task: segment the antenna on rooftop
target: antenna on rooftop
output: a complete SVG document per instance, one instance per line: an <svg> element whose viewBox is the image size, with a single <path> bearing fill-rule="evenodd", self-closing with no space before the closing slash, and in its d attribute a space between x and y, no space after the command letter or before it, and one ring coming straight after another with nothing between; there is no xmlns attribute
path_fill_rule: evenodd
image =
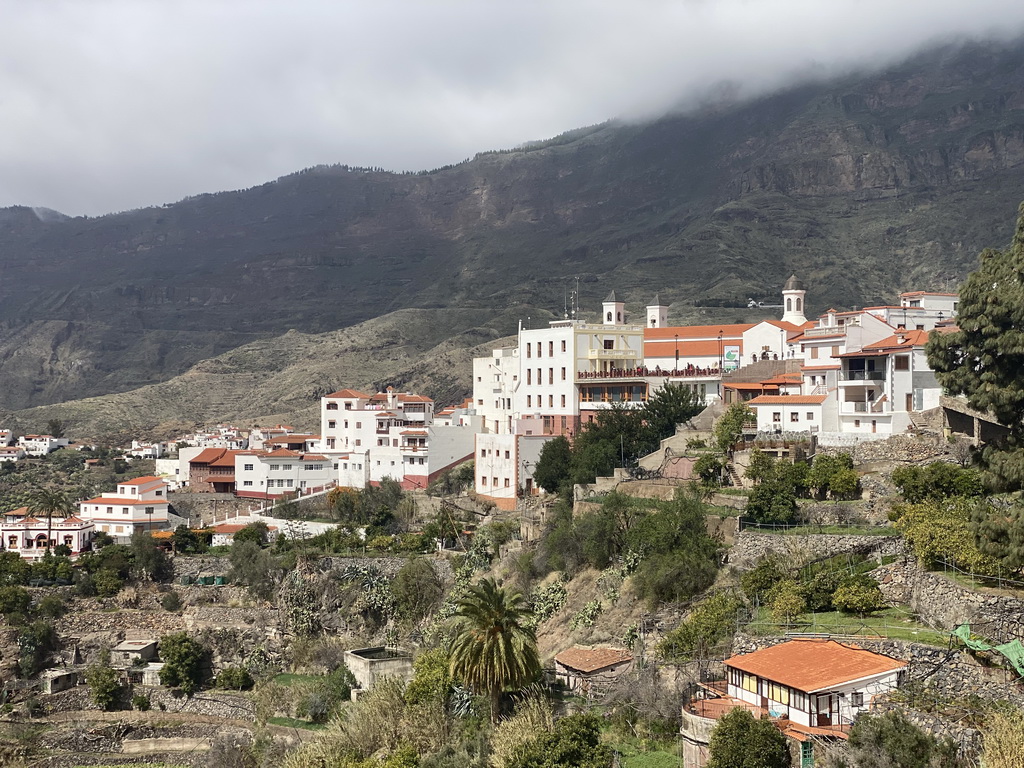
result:
<svg viewBox="0 0 1024 768"><path fill-rule="evenodd" d="M575 276L575 288L571 293L571 317L574 321L577 318L579 297L579 277Z"/></svg>

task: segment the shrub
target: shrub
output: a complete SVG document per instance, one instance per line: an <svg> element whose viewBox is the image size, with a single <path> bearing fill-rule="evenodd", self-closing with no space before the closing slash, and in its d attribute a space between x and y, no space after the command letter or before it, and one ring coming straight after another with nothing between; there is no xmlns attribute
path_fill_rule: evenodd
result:
<svg viewBox="0 0 1024 768"><path fill-rule="evenodd" d="M921 730L898 711L890 711L880 715L862 714L855 722L849 736L848 760L851 767L888 766L895 768L955 768L959 764L956 758L956 745L949 741L939 742L932 735Z"/></svg>
<svg viewBox="0 0 1024 768"><path fill-rule="evenodd" d="M111 597L117 594L121 589L124 583L122 579L115 571L108 569L101 569L92 576L92 581L96 594L101 597Z"/></svg>
<svg viewBox="0 0 1024 768"><path fill-rule="evenodd" d="M16 614L26 614L31 604L31 598L27 590L19 586L5 586L0 588L0 613L5 615Z"/></svg>
<svg viewBox="0 0 1024 768"><path fill-rule="evenodd" d="M247 690L253 687L254 681L248 670L242 667L227 667L218 674L215 683L217 688L229 690Z"/></svg>
<svg viewBox="0 0 1024 768"><path fill-rule="evenodd" d="M159 644L159 654L164 663L159 673L161 684L178 689L189 695L200 689L208 674L209 664L209 651L201 644L183 632L163 636Z"/></svg>
<svg viewBox="0 0 1024 768"><path fill-rule="evenodd" d="M885 607L886 603L877 581L865 574L860 574L844 579L833 595L832 602L837 609L846 613L855 613L862 617Z"/></svg>
<svg viewBox="0 0 1024 768"><path fill-rule="evenodd" d="M707 768L737 768L748 766L760 768L789 768L791 761L786 738L778 728L767 719L755 719L749 711L743 708L735 708L721 717L713 728L709 742Z"/></svg>
<svg viewBox="0 0 1024 768"><path fill-rule="evenodd" d="M696 658L706 658L717 645L734 634L737 623L737 615L742 605L741 601L733 594L728 592L719 592L697 604L686 619L674 630L668 633L658 646L657 651L665 659L686 661Z"/></svg>
<svg viewBox="0 0 1024 768"><path fill-rule="evenodd" d="M397 607L402 617L413 623L418 622L439 605L444 595L444 586L434 567L427 558L418 557L408 560L396 574L392 587Z"/></svg>
<svg viewBox="0 0 1024 768"><path fill-rule="evenodd" d="M86 669L86 681L93 702L103 710L108 711L116 707L123 693L119 672L111 668L109 664L109 654L103 654L99 662Z"/></svg>
<svg viewBox="0 0 1024 768"><path fill-rule="evenodd" d="M773 553L769 553L760 558L752 569L742 574L740 581L747 598L754 602L762 602L768 593L776 584L789 576L789 570L786 564L780 556Z"/></svg>
<svg viewBox="0 0 1024 768"><path fill-rule="evenodd" d="M148 711L151 706L151 702L150 697L144 694L137 694L132 697L132 707L137 710L142 711Z"/></svg>
<svg viewBox="0 0 1024 768"><path fill-rule="evenodd" d="M178 611L182 606L182 602L179 595L176 591L172 590L163 595L160 601L163 608L170 612Z"/></svg>
<svg viewBox="0 0 1024 768"><path fill-rule="evenodd" d="M63 599L56 595L47 595L40 600L36 607L37 614L43 617L53 619L57 619L63 616L67 612L67 607Z"/></svg>

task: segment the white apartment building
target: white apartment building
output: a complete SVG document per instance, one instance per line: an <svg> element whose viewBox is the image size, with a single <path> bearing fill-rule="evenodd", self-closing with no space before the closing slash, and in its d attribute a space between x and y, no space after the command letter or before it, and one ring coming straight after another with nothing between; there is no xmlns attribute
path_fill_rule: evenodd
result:
<svg viewBox="0 0 1024 768"><path fill-rule="evenodd" d="M342 486L360 488L391 478L407 489L424 488L441 473L472 458L475 429L473 425L460 418L457 425L434 424L434 404L431 398L411 393L397 393L390 386L386 392L372 395L350 389L333 393L321 399L321 450L337 467L337 483Z"/></svg>
<svg viewBox="0 0 1024 768"><path fill-rule="evenodd" d="M79 503L81 519L94 523L96 531L103 531L116 538L129 539L136 530L152 531L166 529L168 522L167 482L153 475L118 483L116 494L106 494Z"/></svg>
<svg viewBox="0 0 1024 768"><path fill-rule="evenodd" d="M15 442L12 430L8 429L0 429L0 447L4 447L12 445Z"/></svg>
<svg viewBox="0 0 1024 768"><path fill-rule="evenodd" d="M0 447L0 463L17 461L26 457L27 455L24 449L20 446L15 445L13 446L5 445Z"/></svg>
<svg viewBox="0 0 1024 768"><path fill-rule="evenodd" d="M473 388L472 407L481 421L481 431L494 434L511 434L515 410L515 397L519 382L519 347L494 348L490 357L474 358L473 363Z"/></svg>
<svg viewBox="0 0 1024 768"><path fill-rule="evenodd" d="M23 435L18 442L28 456L39 457L44 456L62 447L66 447L70 444L70 440L66 438L59 438L49 435Z"/></svg>
<svg viewBox="0 0 1024 768"><path fill-rule="evenodd" d="M337 477L331 459L322 454L306 453L280 448L267 453L248 451L235 454L235 495L244 498L275 499L287 495L317 492L333 485Z"/></svg>
<svg viewBox="0 0 1024 768"><path fill-rule="evenodd" d="M533 479L533 472L542 448L552 437L538 434L526 434L528 430L527 423L542 430L542 423L535 420L521 420L516 426L518 433L489 434L481 433L476 434L475 469L476 476L475 485L477 495L493 502L501 510L514 510L519 495L532 496L539 491Z"/></svg>
<svg viewBox="0 0 1024 768"><path fill-rule="evenodd" d="M125 453L133 458L150 459L159 459L163 457L167 454L167 443L159 442L150 443L133 440L131 446Z"/></svg>

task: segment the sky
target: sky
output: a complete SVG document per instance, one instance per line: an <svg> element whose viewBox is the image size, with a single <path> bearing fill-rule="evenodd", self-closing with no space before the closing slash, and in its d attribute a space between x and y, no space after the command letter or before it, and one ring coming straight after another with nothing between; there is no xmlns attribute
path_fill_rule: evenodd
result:
<svg viewBox="0 0 1024 768"><path fill-rule="evenodd" d="M312 165L340 163L397 170L425 170L460 161L484 150L508 148L609 119L642 120L697 105L727 82L748 98L797 82L895 62L928 44L954 37L1012 37L1024 32L1024 3L1019 0L620 0L380 0L356 2L230 0L0 0L0 204L57 209L69 215L94 215L178 201L188 195L254 186Z"/></svg>

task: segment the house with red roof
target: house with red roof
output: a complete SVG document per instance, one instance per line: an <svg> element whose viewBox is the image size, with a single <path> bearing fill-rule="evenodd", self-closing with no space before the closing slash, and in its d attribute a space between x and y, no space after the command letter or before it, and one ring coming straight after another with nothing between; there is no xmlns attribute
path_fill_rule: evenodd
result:
<svg viewBox="0 0 1024 768"><path fill-rule="evenodd" d="M37 518L31 515L27 507L22 507L6 513L0 521L0 543L3 550L15 553L24 559L32 561L42 558L51 547L66 546L70 551L70 557L75 558L84 551L90 550L94 531L94 523L75 516L65 517L53 517L49 524L45 517Z"/></svg>
<svg viewBox="0 0 1024 768"><path fill-rule="evenodd" d="M218 493L235 493L235 456L239 451L223 448L206 448L189 460L189 485L195 492Z"/></svg>
<svg viewBox="0 0 1024 768"><path fill-rule="evenodd" d="M289 495L313 493L334 485L337 475L331 459L324 454L294 450L281 447L266 452L242 451L234 454L235 495L241 498L252 498L270 500Z"/></svg>
<svg viewBox="0 0 1024 768"><path fill-rule="evenodd" d="M618 676L632 668L634 659L630 651L622 648L575 645L557 654L554 659L556 681L563 683L570 692L588 697L599 693Z"/></svg>
<svg viewBox="0 0 1024 768"><path fill-rule="evenodd" d="M869 709L874 698L897 689L905 662L830 639L793 639L749 653L734 656L724 661L726 680L702 684L697 693L683 709L681 734L684 748L684 764L689 768L700 768L706 763L709 734L720 717L738 706L748 709L757 717L767 717L788 737L800 745L801 765L813 765L813 738L845 739L856 717Z"/></svg>
<svg viewBox="0 0 1024 768"><path fill-rule="evenodd" d="M167 498L168 484L162 477L146 476L118 483L116 493L102 495L79 503L79 517L94 524L97 531L102 531L116 538L129 539L137 529L149 532L165 529L168 525L169 505Z"/></svg>

